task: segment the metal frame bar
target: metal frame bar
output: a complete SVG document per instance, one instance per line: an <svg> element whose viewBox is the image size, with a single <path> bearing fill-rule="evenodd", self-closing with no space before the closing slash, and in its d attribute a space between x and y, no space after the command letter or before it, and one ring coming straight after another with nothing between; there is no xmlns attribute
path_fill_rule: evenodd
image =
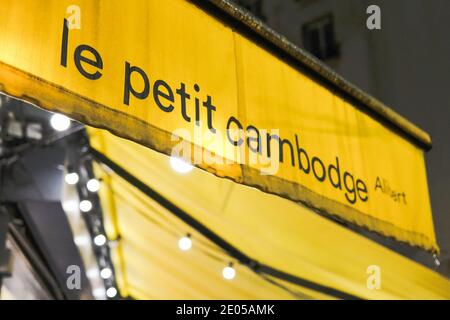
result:
<svg viewBox="0 0 450 320"><path fill-rule="evenodd" d="M10 276L11 272L11 254L10 250L6 246L6 241L8 229L9 218L7 212L0 206L0 294L2 289L3 278Z"/></svg>
<svg viewBox="0 0 450 320"><path fill-rule="evenodd" d="M59 286L56 279L37 252L36 248L32 244L22 233L17 227L14 223L9 223L9 233L11 234L12 238L17 244L36 272L41 278L47 288L55 299L60 300L65 300L66 298L63 292Z"/></svg>

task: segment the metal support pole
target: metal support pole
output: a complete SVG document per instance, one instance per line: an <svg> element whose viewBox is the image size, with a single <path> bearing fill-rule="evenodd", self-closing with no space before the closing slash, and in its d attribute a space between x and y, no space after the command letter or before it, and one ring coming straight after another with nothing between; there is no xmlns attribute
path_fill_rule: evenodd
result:
<svg viewBox="0 0 450 320"><path fill-rule="evenodd" d="M1 292L3 278L11 276L11 254L10 250L6 246L6 239L8 230L8 226L9 218L8 214L4 208L0 207L0 294Z"/></svg>

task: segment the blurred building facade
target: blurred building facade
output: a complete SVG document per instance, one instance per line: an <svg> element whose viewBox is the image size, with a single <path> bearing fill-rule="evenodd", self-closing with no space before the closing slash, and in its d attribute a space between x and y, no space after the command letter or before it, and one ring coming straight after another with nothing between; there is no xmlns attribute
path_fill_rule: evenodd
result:
<svg viewBox="0 0 450 320"><path fill-rule="evenodd" d="M379 0L236 0L237 3L251 11L276 31L284 35L292 42L308 51L325 62L348 80L375 97L410 120L429 133L433 140L433 149L426 155L430 194L433 210L435 227L439 244L442 250L440 272L450 276L450 198L449 194L450 178L450 148L448 140L450 136L450 101L448 94L450 83L450 43L447 38L450 27L450 0L399 0L395 1ZM365 24L369 16L366 12L369 5L378 5L381 11L381 30L369 30ZM426 264L428 260L421 252L408 250L409 255ZM393 248L398 249L396 244L392 244Z"/></svg>

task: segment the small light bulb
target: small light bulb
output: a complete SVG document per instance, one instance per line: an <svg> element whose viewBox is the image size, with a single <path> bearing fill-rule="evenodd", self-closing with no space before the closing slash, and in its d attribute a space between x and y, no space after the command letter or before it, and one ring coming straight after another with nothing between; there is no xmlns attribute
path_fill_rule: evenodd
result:
<svg viewBox="0 0 450 320"><path fill-rule="evenodd" d="M228 280L230 280L234 279L236 275L236 271L235 270L232 266L231 263L230 265L225 267L222 272L223 277Z"/></svg>
<svg viewBox="0 0 450 320"><path fill-rule="evenodd" d="M75 172L70 172L72 173L67 173L65 176L65 182L70 185L74 185L79 181L79 177L77 173Z"/></svg>
<svg viewBox="0 0 450 320"><path fill-rule="evenodd" d="M178 244L179 248L183 251L187 251L191 249L192 245L192 241L190 237L191 236L185 236L181 238L180 238L178 242Z"/></svg>
<svg viewBox="0 0 450 320"><path fill-rule="evenodd" d="M79 207L78 201L72 200L65 200L62 205L64 210L69 213L72 213L77 211Z"/></svg>
<svg viewBox="0 0 450 320"><path fill-rule="evenodd" d="M64 115L60 114L55 114L51 117L50 122L51 126L57 131L63 131L67 130L70 127L71 121L69 118Z"/></svg>
<svg viewBox="0 0 450 320"><path fill-rule="evenodd" d="M112 271L111 269L106 267L107 268L103 268L100 272L100 274L101 278L106 279L110 278L112 275Z"/></svg>
<svg viewBox="0 0 450 320"><path fill-rule="evenodd" d="M84 213L91 211L92 207L92 202L88 200L84 200L82 201L81 201L79 205L79 209L83 212L86 212Z"/></svg>
<svg viewBox="0 0 450 320"><path fill-rule="evenodd" d="M113 287L111 287L107 289L106 293L107 297L112 298L114 298L117 294L117 289Z"/></svg>
<svg viewBox="0 0 450 320"><path fill-rule="evenodd" d="M82 234L74 237L74 243L78 246L86 246L90 245L90 236L89 238L88 234Z"/></svg>
<svg viewBox="0 0 450 320"><path fill-rule="evenodd" d="M86 274L87 278L91 279L98 278L99 272L100 271L96 268L92 267L86 270Z"/></svg>
<svg viewBox="0 0 450 320"><path fill-rule="evenodd" d="M95 245L100 246L101 246L105 244L107 239L106 238L103 234L101 234L97 235L94 239L94 241Z"/></svg>
<svg viewBox="0 0 450 320"><path fill-rule="evenodd" d="M191 164L179 158L175 157L171 156L173 157L170 157L170 162L171 166L176 172L181 173L188 173L188 172L192 171L193 167Z"/></svg>
<svg viewBox="0 0 450 320"><path fill-rule="evenodd" d="M104 299L106 292L105 294L105 289L102 287L97 287L99 288L95 288L92 293L93 293L93 296L97 299Z"/></svg>
<svg viewBox="0 0 450 320"><path fill-rule="evenodd" d="M433 257L435 265L438 267L441 265L440 261L437 255L435 254L434 253Z"/></svg>
<svg viewBox="0 0 450 320"><path fill-rule="evenodd" d="M90 179L87 183L87 189L91 192L97 192L100 188L100 184L99 180L95 179Z"/></svg>

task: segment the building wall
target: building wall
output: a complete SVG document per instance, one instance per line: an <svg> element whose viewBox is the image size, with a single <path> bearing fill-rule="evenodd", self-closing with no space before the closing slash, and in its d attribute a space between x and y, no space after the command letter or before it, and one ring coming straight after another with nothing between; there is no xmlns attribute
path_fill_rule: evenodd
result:
<svg viewBox="0 0 450 320"><path fill-rule="evenodd" d="M256 2L262 9L255 14L261 15L268 25L301 47L305 44L302 38L302 25L327 14L333 14L336 40L340 49L339 57L326 62L343 76L428 132L432 137L434 147L426 156L429 184L436 232L442 251L440 271L450 275L450 148L449 144L450 132L450 45L448 34L450 27L450 0L339 0L239 0L250 9L254 9ZM366 26L366 9L371 3L381 7L381 30L368 30ZM431 258L419 251L409 250L409 254L426 264L432 265Z"/></svg>

